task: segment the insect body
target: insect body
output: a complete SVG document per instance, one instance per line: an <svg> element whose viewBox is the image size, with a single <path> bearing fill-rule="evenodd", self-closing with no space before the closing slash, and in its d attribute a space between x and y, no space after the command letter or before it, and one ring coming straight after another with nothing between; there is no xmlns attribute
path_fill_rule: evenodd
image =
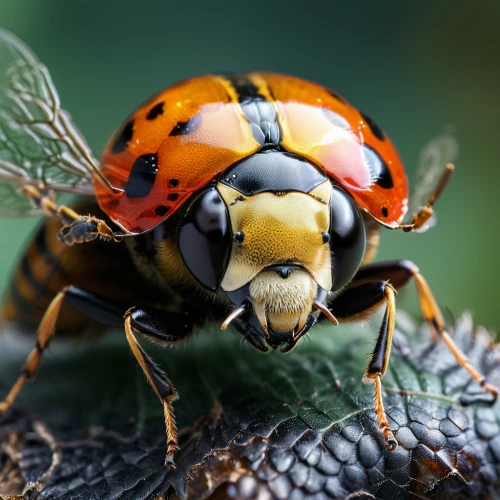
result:
<svg viewBox="0 0 500 500"><path fill-rule="evenodd" d="M375 411L390 450L397 446L383 408L381 380L388 366L395 316L395 292L413 278L417 283L423 314L469 374L497 399L497 391L471 366L445 330L444 321L428 286L415 265L405 260L369 265L376 251L380 226L409 231L420 228L432 214L432 206L446 184L453 167L449 165L425 207L416 213L409 224L402 224L407 208L407 180L401 161L391 141L373 121L330 90L295 77L266 73L203 76L189 79L159 93L130 116L109 142L99 164L59 103L48 73L20 41L3 30L0 35L1 62L0 123L6 131L0 156L4 211L32 212L26 201L50 216L18 268L2 314L9 321L39 322L36 347L28 358L22 374L0 406L0 412L10 407L25 381L33 376L55 328L72 331L84 328L91 319L108 326L124 327L129 346L163 405L167 437L167 462L172 465L177 442L172 402L178 397L173 385L137 342L136 333L161 343L172 344L181 341L206 320L221 320L223 330L231 323L256 349L290 351L316 322L328 319L334 323L363 317L385 303L386 311L376 346L365 372L365 380L374 383ZM53 191L68 191L94 196L73 209L56 204ZM19 132L36 145L36 155L22 145ZM14 182L23 184L20 192L12 188Z"/></svg>

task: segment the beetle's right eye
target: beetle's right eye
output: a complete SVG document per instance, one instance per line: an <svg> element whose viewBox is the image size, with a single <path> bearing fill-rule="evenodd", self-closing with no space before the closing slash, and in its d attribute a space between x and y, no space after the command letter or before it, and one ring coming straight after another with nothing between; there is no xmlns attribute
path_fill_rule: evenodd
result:
<svg viewBox="0 0 500 500"><path fill-rule="evenodd" d="M228 265L232 246L232 233L228 210L221 196L215 187L211 187L198 194L187 207L182 217L178 233L178 247L184 263L196 280L206 288L215 291L219 286Z"/></svg>

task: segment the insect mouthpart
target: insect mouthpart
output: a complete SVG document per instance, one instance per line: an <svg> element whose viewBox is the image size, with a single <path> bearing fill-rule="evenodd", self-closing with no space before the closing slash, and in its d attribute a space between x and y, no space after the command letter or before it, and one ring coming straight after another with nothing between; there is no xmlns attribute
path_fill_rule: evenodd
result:
<svg viewBox="0 0 500 500"><path fill-rule="evenodd" d="M251 309L251 304L247 301L246 301L232 311L223 322L221 325L221 330L226 330L230 323L234 320L240 316L241 316L247 312Z"/></svg>
<svg viewBox="0 0 500 500"><path fill-rule="evenodd" d="M301 336L309 330L316 320L314 313L315 309L314 303L317 297L319 288L315 280L305 268L298 264L278 263L266 267L251 280L248 290L249 294L246 302L232 312L228 321L251 310L254 320L267 344L273 348L283 345L295 344Z"/></svg>
<svg viewBox="0 0 500 500"><path fill-rule="evenodd" d="M284 345L283 352L287 352L293 348L298 341L315 323L319 314L324 314L333 324L338 325L338 321L323 303L327 293L316 282L310 273L302 266L298 264L278 263L266 267L252 279L246 287L246 297L227 317L220 327L224 331L232 321L244 316L248 316L247 321L252 326L253 334L258 336L268 345L274 349Z"/></svg>
<svg viewBox="0 0 500 500"><path fill-rule="evenodd" d="M313 308L323 313L329 321L331 321L335 326L339 326L339 322L337 319L327 307L321 302L317 300L313 303Z"/></svg>

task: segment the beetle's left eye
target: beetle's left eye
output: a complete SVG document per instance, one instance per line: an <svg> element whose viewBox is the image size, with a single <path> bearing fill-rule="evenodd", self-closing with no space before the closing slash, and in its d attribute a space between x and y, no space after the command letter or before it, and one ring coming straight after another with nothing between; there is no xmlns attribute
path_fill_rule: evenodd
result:
<svg viewBox="0 0 500 500"><path fill-rule="evenodd" d="M187 207L182 217L178 233L178 247L184 263L196 280L206 288L215 291L219 286L228 265L231 251L232 241L231 225L227 208L221 196L215 187L211 187L198 194Z"/></svg>

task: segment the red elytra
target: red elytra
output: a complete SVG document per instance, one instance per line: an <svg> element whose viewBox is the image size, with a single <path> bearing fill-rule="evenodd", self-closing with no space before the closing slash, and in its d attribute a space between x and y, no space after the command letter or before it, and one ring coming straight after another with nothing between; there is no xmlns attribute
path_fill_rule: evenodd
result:
<svg viewBox="0 0 500 500"><path fill-rule="evenodd" d="M257 152L262 147L252 133L251 125L240 104L238 90L229 76L205 75L186 80L159 93L130 116L123 127L114 134L106 146L101 163L102 172L115 189L111 189L96 177L94 181L96 196L101 207L113 221L130 234L149 231L177 210L186 199L236 162ZM259 95L272 103L276 112L281 135L280 148L304 157L323 169L335 181L353 196L356 202L380 223L393 228L399 225L407 211L408 197L407 179L403 165L393 144L374 122L333 92L321 86L295 77L271 73L249 73L242 76L257 90ZM129 190L132 169L136 180L134 193Z"/></svg>

